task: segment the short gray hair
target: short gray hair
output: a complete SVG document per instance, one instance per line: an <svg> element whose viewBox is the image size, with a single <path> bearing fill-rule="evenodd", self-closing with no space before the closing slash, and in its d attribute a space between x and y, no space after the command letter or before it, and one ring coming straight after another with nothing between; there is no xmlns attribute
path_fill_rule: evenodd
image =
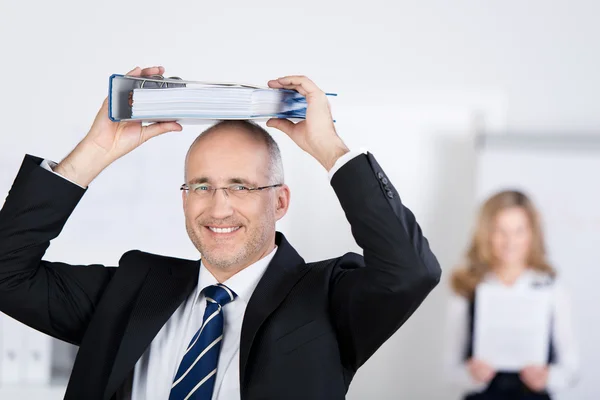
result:
<svg viewBox="0 0 600 400"><path fill-rule="evenodd" d="M245 132L255 139L262 142L267 148L269 156L269 164L268 168L269 180L268 184L271 185L284 183L284 172L282 159L280 150L278 145L271 135L263 128L253 121L247 120L223 120L213 125L201 133L194 141L190 147L186 156L186 167L190 151L203 137L222 129L237 129Z"/></svg>

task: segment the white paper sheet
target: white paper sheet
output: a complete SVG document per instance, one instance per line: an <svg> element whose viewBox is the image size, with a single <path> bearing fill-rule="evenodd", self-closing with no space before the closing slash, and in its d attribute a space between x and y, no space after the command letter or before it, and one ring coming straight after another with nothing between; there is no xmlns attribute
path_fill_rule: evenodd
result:
<svg viewBox="0 0 600 400"><path fill-rule="evenodd" d="M547 363L549 347L552 301L552 287L541 287L536 288L524 287L515 288L484 284L479 285L476 294L473 355L477 358L486 362L498 371L518 371L528 365L543 365Z"/></svg>

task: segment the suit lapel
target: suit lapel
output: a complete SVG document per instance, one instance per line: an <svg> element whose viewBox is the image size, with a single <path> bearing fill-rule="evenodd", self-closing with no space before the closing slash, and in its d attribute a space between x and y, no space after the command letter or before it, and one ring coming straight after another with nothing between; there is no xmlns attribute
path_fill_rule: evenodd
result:
<svg viewBox="0 0 600 400"><path fill-rule="evenodd" d="M308 267L302 258L287 241L281 233L277 232L276 241L278 249L250 299L245 313L242 327L240 347L240 382L243 388L244 386L246 368L253 342L260 327L268 317L281 303L301 276L308 272Z"/></svg>
<svg viewBox="0 0 600 400"><path fill-rule="evenodd" d="M167 259L151 255L149 262L151 266L139 292L114 362L112 371L109 377L104 398L108 399L114 394L140 358L158 332L183 301L187 298L197 285L199 268L199 261L191 261L175 259ZM168 262L168 266L163 265Z"/></svg>

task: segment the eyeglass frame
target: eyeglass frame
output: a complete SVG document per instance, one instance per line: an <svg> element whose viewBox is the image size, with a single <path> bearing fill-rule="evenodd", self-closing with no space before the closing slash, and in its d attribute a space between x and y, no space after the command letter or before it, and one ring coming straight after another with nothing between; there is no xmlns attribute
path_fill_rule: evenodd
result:
<svg viewBox="0 0 600 400"><path fill-rule="evenodd" d="M228 199L230 195L229 190L232 186L242 186L246 188L239 191L242 192L246 191L249 193L261 191L272 188L279 187L283 186L283 183L280 183L271 185L256 187L255 188L249 187L239 184L234 183L228 186L212 188L211 189L212 192L211 197L219 190L224 190ZM190 186L197 186L206 185L205 183L191 184L187 184L185 183L181 185L180 190L189 192L191 189L194 193L198 193Z"/></svg>

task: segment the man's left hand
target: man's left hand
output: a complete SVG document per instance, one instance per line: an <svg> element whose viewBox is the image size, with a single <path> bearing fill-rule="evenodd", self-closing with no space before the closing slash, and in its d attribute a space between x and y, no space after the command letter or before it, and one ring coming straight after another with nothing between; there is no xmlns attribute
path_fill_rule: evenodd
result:
<svg viewBox="0 0 600 400"><path fill-rule="evenodd" d="M524 384L530 389L535 392L540 392L546 388L549 372L548 366L527 366L520 371L520 377Z"/></svg>
<svg viewBox="0 0 600 400"><path fill-rule="evenodd" d="M277 89L289 89L294 90L306 97L307 103L306 119L295 124L288 119L271 119L267 122L267 126L281 130L289 136L298 146L311 155L329 171L340 157L349 151L346 146L336 132L328 101L326 94L309 79L303 76L288 76L267 82L269 87Z"/></svg>

